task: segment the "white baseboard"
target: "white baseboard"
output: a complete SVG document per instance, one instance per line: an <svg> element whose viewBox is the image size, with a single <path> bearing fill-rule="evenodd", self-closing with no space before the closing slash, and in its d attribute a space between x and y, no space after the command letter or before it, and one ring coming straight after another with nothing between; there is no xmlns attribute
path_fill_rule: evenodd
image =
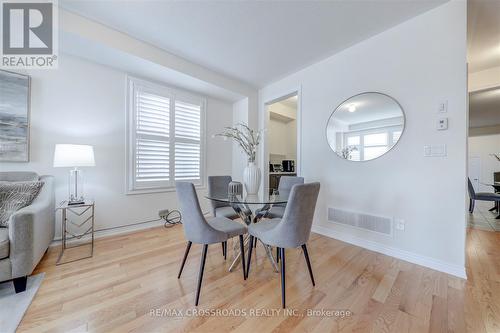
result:
<svg viewBox="0 0 500 333"><path fill-rule="evenodd" d="M465 279L467 279L465 267L449 263L433 258L385 245L374 241L368 240L336 230L335 231L329 228L323 226L313 225L312 231L322 235L348 243L376 252L380 253L406 261L429 268Z"/></svg>
<svg viewBox="0 0 500 333"><path fill-rule="evenodd" d="M160 220L158 221L154 221L131 225L119 226L115 227L115 228L96 231L94 235L96 239L106 237L134 232L136 231L148 229L164 225L164 221ZM55 238L52 242L50 246L56 246L61 244L61 238ZM68 239L68 243L72 242Z"/></svg>

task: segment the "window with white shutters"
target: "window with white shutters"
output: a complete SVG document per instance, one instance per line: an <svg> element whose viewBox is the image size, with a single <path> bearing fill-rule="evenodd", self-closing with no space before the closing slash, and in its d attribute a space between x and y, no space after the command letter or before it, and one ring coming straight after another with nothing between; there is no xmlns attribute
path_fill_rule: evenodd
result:
<svg viewBox="0 0 500 333"><path fill-rule="evenodd" d="M129 98L128 167L128 192L144 192L168 190L174 187L176 180L190 181L197 185L203 185L204 166L203 159L204 99L190 94L137 79L129 78Z"/></svg>

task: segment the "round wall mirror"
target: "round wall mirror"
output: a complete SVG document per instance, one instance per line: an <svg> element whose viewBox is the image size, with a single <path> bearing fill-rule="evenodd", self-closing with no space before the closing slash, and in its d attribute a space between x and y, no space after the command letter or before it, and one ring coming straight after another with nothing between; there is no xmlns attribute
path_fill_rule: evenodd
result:
<svg viewBox="0 0 500 333"><path fill-rule="evenodd" d="M403 132L405 124L405 118L403 110L399 103L391 97L382 93L372 92L367 92L353 96L339 105L332 113L328 121L326 132L328 143L333 151L341 158L352 161L365 161L374 159L383 155L393 148L399 140Z"/></svg>

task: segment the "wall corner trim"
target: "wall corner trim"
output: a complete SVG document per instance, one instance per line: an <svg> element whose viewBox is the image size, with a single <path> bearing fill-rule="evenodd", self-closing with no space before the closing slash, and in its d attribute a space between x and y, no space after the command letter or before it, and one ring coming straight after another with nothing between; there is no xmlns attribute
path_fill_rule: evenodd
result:
<svg viewBox="0 0 500 333"><path fill-rule="evenodd" d="M376 252L380 253L415 264L452 275L460 278L467 279L465 267L458 265L452 264L433 258L385 245L377 242L368 240L340 231L317 225L312 225L312 231L316 233L354 245Z"/></svg>

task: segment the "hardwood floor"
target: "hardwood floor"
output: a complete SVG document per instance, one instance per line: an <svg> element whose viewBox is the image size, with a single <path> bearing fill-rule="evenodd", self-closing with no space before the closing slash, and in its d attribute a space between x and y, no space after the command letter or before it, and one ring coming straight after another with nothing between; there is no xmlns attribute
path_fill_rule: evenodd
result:
<svg viewBox="0 0 500 333"><path fill-rule="evenodd" d="M235 272L227 273L232 255L232 244L228 244L228 259L224 263L220 243L209 247L199 308L193 306L201 249L200 245L193 245L180 281L177 275L186 244L180 225L169 229L159 228L97 240L93 258L55 267L59 248L51 248L34 273L46 272L45 279L19 327L19 332L149 332L153 331L188 332L384 332L500 332L500 234L477 230L469 230L467 246L467 281L322 236L313 234L308 245L317 287L312 286L301 250L287 250L287 306L292 312L285 314L281 308L280 280L278 274L273 272L262 247L258 246L253 258L249 280L243 281L240 264ZM191 315L194 309L213 313L195 316Z"/></svg>

